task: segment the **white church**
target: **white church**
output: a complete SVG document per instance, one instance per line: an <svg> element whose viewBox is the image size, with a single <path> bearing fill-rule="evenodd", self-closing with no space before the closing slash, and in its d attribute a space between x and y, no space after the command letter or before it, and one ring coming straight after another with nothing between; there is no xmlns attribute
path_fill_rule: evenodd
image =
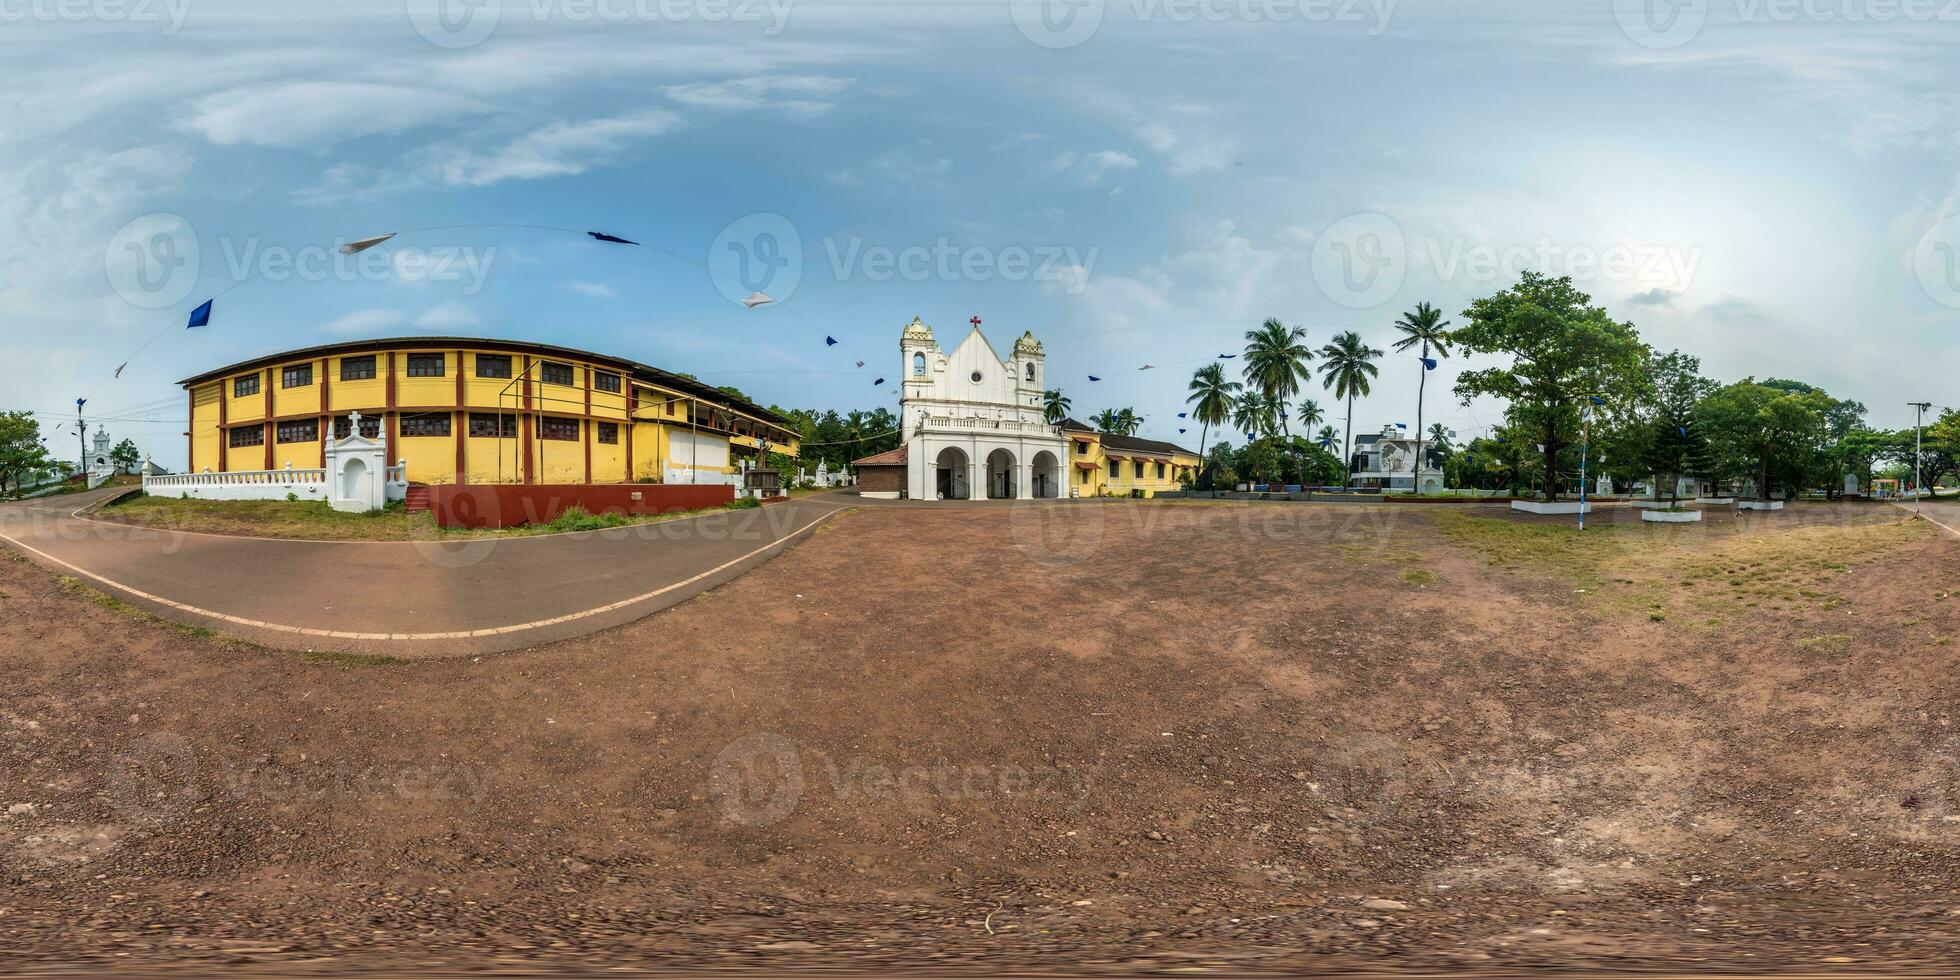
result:
<svg viewBox="0 0 1960 980"><path fill-rule="evenodd" d="M916 317L902 332L901 444L898 449L857 461L861 489L864 496L928 500L1053 498L1067 489L1068 442L1060 428L1044 418L1044 351L1029 331L1016 340L1011 356L1003 358L980 331L980 318L974 317L971 330L949 354L940 348L929 325Z"/></svg>

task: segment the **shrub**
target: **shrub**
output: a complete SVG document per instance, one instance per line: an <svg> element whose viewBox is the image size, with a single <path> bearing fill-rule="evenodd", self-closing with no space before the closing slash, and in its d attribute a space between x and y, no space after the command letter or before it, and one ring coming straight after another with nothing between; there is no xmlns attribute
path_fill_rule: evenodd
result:
<svg viewBox="0 0 1960 980"><path fill-rule="evenodd" d="M738 497L734 500L725 506L729 509L749 509L760 507L761 503L757 498L751 497Z"/></svg>

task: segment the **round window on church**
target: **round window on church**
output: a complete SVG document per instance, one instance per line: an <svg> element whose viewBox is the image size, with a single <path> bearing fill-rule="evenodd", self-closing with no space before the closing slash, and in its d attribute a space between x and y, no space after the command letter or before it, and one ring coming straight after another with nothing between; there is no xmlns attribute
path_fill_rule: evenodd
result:
<svg viewBox="0 0 1960 980"><path fill-rule="evenodd" d="M970 378L972 382L977 383L981 382L982 378L982 373L977 370L971 373Z"/></svg>

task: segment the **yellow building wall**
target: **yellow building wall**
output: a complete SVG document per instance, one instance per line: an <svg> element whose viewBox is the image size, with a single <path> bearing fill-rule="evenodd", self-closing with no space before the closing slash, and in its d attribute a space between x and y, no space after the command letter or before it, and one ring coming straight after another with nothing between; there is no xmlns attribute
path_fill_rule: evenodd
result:
<svg viewBox="0 0 1960 980"><path fill-rule="evenodd" d="M265 418L269 394L264 385L265 371L259 371L228 377L221 382L221 389L226 401L226 421L228 425ZM257 377L261 383L259 392L242 397L234 395L236 380L245 377Z"/></svg>
<svg viewBox="0 0 1960 980"><path fill-rule="evenodd" d="M222 434L218 425L221 383L212 383L194 389L191 400L191 415L189 429L191 433L189 471L195 473L208 469L217 471Z"/></svg>
<svg viewBox="0 0 1960 980"><path fill-rule="evenodd" d="M275 430L275 442L273 446L274 469L285 469L289 462L295 469L317 468L323 465L321 446L317 437L304 442L277 443ZM234 465L231 469L263 469L255 460L252 466L240 466ZM259 450L263 447L252 447L253 450Z"/></svg>
<svg viewBox="0 0 1960 980"><path fill-rule="evenodd" d="M327 395L331 412L342 414L359 409L365 414L372 414L386 404L387 352L376 352L376 376L372 379L342 381L340 377L342 357L326 358L328 376Z"/></svg>
<svg viewBox="0 0 1960 980"><path fill-rule="evenodd" d="M452 424L452 434L448 437L430 436L398 437L396 456L407 460L407 478L410 482L427 483L455 483L455 432Z"/></svg>
<svg viewBox="0 0 1960 980"><path fill-rule="evenodd" d="M273 390L273 413L276 418L304 414L318 414L322 411L321 386L325 366L323 361L295 361L277 365L268 374L269 384ZM283 369L302 364L312 364L311 384L290 388L283 387Z"/></svg>
<svg viewBox="0 0 1960 980"><path fill-rule="evenodd" d="M1086 454L1076 452L1073 443L1080 441L1071 439L1070 473L1071 487L1078 496L1130 496L1134 490L1142 490L1144 497L1154 497L1158 492L1180 490L1187 475L1195 474L1199 460L1195 455L1175 454L1166 457L1144 456L1144 475L1140 478L1135 475L1135 456L1119 450L1116 455L1126 457L1119 461L1117 474L1111 475L1109 454L1098 439L1086 443L1088 450ZM1073 465L1077 462L1093 462L1097 469L1086 472ZM1157 474L1157 462L1164 462L1164 475L1160 478Z"/></svg>
<svg viewBox="0 0 1960 980"><path fill-rule="evenodd" d="M456 387L457 352L431 349L394 351L396 382L396 402L398 406L411 407L452 406L456 404ZM408 377L407 359L409 354L441 354L444 358L444 374L440 377ZM379 371L385 376L387 369L387 352L382 352ZM450 468L453 474L453 460Z"/></svg>

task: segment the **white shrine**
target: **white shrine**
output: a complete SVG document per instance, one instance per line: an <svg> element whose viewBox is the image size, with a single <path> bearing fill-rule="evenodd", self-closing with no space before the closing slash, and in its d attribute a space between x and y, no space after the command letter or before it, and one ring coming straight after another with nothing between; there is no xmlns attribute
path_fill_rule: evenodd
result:
<svg viewBox="0 0 1960 980"><path fill-rule="evenodd" d="M905 459L907 496L914 500L952 500L982 496L995 499L1026 499L1061 496L1066 487L1067 439L1043 416L1044 354L1041 344L1027 331L1016 341L1011 357L1002 359L980 330L981 318L973 317L971 330L951 354L941 351L930 327L916 317L901 333L902 366L901 427Z"/></svg>

